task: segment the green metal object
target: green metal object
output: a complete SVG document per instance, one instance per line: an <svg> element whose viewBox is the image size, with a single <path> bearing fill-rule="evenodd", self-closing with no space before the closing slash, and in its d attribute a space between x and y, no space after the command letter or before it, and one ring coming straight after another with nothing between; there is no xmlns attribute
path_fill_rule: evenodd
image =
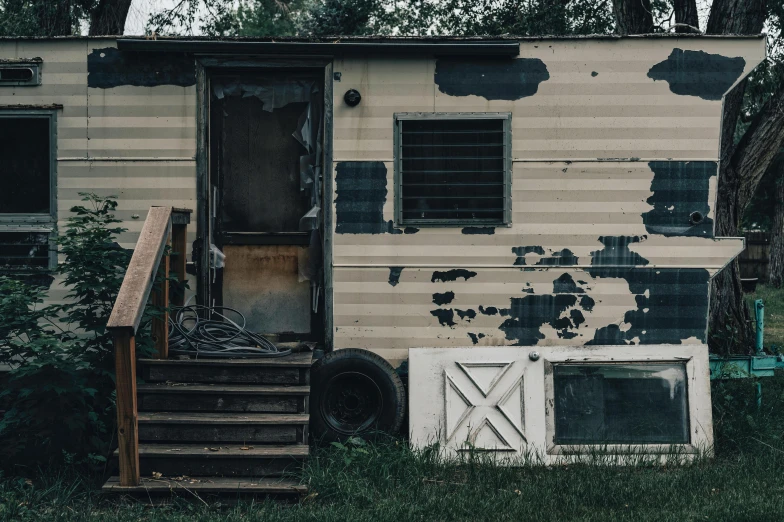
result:
<svg viewBox="0 0 784 522"><path fill-rule="evenodd" d="M733 379L755 377L773 377L777 366L778 357L765 355L753 356L732 356L725 358L719 356L711 355L709 361L711 379Z"/></svg>
<svg viewBox="0 0 784 522"><path fill-rule="evenodd" d="M755 307L756 327L756 346L755 344L756 352L759 354L763 352L764 318L764 305L762 300L759 299L754 302Z"/></svg>

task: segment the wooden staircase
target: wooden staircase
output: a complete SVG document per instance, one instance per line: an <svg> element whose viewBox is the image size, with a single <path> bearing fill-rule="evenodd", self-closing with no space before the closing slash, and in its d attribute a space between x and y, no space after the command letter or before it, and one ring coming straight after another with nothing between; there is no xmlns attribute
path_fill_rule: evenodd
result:
<svg viewBox="0 0 784 522"><path fill-rule="evenodd" d="M164 493L179 489L206 494L302 495L307 488L286 476L297 469L308 456L308 401L311 352L302 352L279 358L204 360L139 359L141 378L146 382L137 386L140 485L121 486L117 477L111 478L104 486L105 491L135 494Z"/></svg>
<svg viewBox="0 0 784 522"><path fill-rule="evenodd" d="M190 220L191 210L152 206L149 211L107 325L114 338L115 356L118 449L114 455L119 475L109 479L103 486L103 492L150 496L180 491L187 496L215 495L234 496L242 495L293 496L304 494L307 489L288 475L308 457L308 402L312 353L308 350L281 357L245 359L169 359L168 354L168 311L170 304L183 306L184 288L177 284L170 302L168 275L171 268L179 282L185 281L186 227ZM136 336L148 299L165 311L151 323L156 353L154 359L136 359ZM167 255L166 244L172 244L172 253ZM139 376L145 383L137 386ZM157 274L161 282L154 286Z"/></svg>

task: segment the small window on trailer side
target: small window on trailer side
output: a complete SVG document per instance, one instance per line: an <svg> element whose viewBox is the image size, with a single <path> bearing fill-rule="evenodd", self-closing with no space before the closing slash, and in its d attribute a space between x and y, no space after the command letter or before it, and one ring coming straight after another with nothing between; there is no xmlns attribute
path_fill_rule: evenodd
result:
<svg viewBox="0 0 784 522"><path fill-rule="evenodd" d="M400 225L439 226L468 226L473 225L496 226L508 225L511 221L511 115L507 113L397 113L395 117L395 137L396 223Z"/></svg>
<svg viewBox="0 0 784 522"><path fill-rule="evenodd" d="M53 244L56 219L56 190L55 179L56 157L56 118L54 110L42 109L0 109L0 272L21 272L38 271L53 268L56 262L56 252Z"/></svg>

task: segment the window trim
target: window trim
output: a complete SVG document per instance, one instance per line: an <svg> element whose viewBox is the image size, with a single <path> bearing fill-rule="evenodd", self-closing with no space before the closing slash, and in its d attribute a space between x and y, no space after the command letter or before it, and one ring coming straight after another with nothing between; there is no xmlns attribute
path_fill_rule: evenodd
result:
<svg viewBox="0 0 784 522"><path fill-rule="evenodd" d="M48 270L54 269L57 264L56 233L57 211L57 109L33 108L18 109L14 108L0 108L0 119L13 118L48 118L49 129L50 149L49 175L50 209L49 213L0 213L0 232L46 232L50 233L49 250L49 259ZM11 271L15 273L22 273L31 270L22 269ZM10 273L4 269L3 273Z"/></svg>
<svg viewBox="0 0 784 522"><path fill-rule="evenodd" d="M512 227L512 161L511 112L435 112L431 113L419 112L410 113L395 113L393 121L393 159L394 181L394 224L399 227L404 226L443 228L473 226L496 227ZM482 119L503 120L504 140L503 139L504 155L504 208L502 220L441 220L423 219L417 220L403 219L402 196L402 174L401 170L402 150L402 130L401 121L412 120L453 120L455 119Z"/></svg>
<svg viewBox="0 0 784 522"><path fill-rule="evenodd" d="M687 348L683 346L677 347L678 354L661 352L672 352L659 345L652 345L648 351L643 347L635 347L643 353L618 353L617 348L614 354L597 352L581 355L577 361L573 353L548 353L544 360L544 400L547 405L545 413L546 451L548 455L567 460L583 458L587 455L597 454L623 456L648 455L660 455L664 457L675 454L691 457L700 454L709 454L712 450L712 423L707 358L704 354L697 353L699 348L705 349L703 344ZM689 442L684 444L646 444L642 443L622 444L555 444L554 365L569 364L573 365L592 364L608 365L617 364L647 364L664 363L684 365L686 372L689 427Z"/></svg>

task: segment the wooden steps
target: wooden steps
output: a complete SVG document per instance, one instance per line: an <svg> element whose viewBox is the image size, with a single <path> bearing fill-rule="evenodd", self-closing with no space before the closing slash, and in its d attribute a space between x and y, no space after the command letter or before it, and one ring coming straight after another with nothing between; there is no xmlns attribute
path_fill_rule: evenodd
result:
<svg viewBox="0 0 784 522"><path fill-rule="evenodd" d="M139 464L143 479L140 486L123 488L115 476L104 485L104 492L148 495L187 491L191 494L296 495L304 493L307 489L286 478L297 471L309 454L308 439L311 352L277 358L176 360L142 359L138 361L140 377L146 382L137 386L139 453Z"/></svg>
<svg viewBox="0 0 784 522"><path fill-rule="evenodd" d="M117 477L110 478L103 486L103 491L109 493L120 493L137 496L158 495L176 493L185 497L195 495L260 495L281 496L302 495L307 493L307 486L301 485L296 481L282 478L262 478L258 479L219 477L178 477L157 479L148 477L143 477L140 485L129 487L120 485Z"/></svg>

